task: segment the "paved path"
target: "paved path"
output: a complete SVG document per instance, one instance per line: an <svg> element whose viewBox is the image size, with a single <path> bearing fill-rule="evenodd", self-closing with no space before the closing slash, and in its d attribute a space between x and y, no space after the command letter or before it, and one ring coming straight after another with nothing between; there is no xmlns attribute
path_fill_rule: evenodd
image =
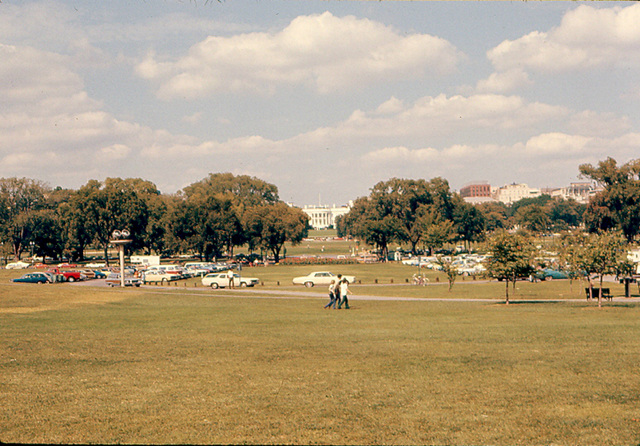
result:
<svg viewBox="0 0 640 446"><path fill-rule="evenodd" d="M166 286L144 285L139 289L148 290L153 290L158 293L189 295L227 296L251 298L311 299L318 299L328 302L328 294L323 292L304 289L298 290L285 290L254 288L240 288L230 289L224 288L215 290L203 287ZM424 297L382 296L359 294L349 295L349 301L419 301L454 302L468 302L503 303L505 298L488 299L484 298L446 298ZM579 299L540 299L524 300L516 297L510 299L510 303L546 303L569 302L586 302L585 298ZM78 282L69 285L76 286L106 286L103 280L92 280L94 281ZM640 302L640 297L625 298L621 297L614 297L613 302ZM390 284L370 285L373 286L387 287L394 286ZM351 289L357 291L357 285ZM430 284L429 286L435 286L438 284Z"/></svg>

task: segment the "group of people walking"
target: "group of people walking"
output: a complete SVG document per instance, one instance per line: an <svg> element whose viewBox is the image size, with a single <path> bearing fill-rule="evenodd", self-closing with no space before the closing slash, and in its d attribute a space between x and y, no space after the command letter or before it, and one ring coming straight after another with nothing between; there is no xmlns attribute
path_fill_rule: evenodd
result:
<svg viewBox="0 0 640 446"><path fill-rule="evenodd" d="M342 278L342 275L338 275L337 280L333 280L329 286L329 291L328 289L330 299L329 303L324 306L325 310L327 308L340 309L344 305L345 309L349 309L348 294L352 294L348 287L349 282L346 278Z"/></svg>

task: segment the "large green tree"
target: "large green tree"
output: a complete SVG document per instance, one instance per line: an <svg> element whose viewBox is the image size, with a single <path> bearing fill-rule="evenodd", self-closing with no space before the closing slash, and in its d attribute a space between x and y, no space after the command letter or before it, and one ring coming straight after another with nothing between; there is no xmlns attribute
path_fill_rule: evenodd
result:
<svg viewBox="0 0 640 446"><path fill-rule="evenodd" d="M40 256L46 261L46 257L59 258L63 255L65 245L64 234L56 211L52 209L43 209L34 212L31 222L31 234L30 241L33 245L34 253Z"/></svg>
<svg viewBox="0 0 640 446"><path fill-rule="evenodd" d="M433 206L423 206L421 209L421 214L418 220L418 224L422 231L422 242L430 256L433 251L441 248L447 243L451 242L455 239L456 235L454 224L451 220L442 218L441 214Z"/></svg>
<svg viewBox="0 0 640 446"><path fill-rule="evenodd" d="M573 199L568 199L558 198L548 203L549 215L553 229L557 231L567 230L571 228L577 228L583 223L583 215L586 209L586 205L578 202Z"/></svg>
<svg viewBox="0 0 640 446"><path fill-rule="evenodd" d="M486 230L486 221L484 215L476 206L464 202L461 198L457 197L456 205L453 214L453 220L455 227L456 235L456 239L465 243L468 250L472 242L478 242L483 240Z"/></svg>
<svg viewBox="0 0 640 446"><path fill-rule="evenodd" d="M236 176L230 173L211 173L205 178L184 188L182 192L187 198L198 195L203 197L214 196L225 196L232 201L234 205L239 207L243 210L250 207L268 204L274 204L279 201L278 190L276 186L254 177L243 175Z"/></svg>
<svg viewBox="0 0 640 446"><path fill-rule="evenodd" d="M369 245L374 246L378 252L380 259L386 259L388 255L389 244L393 241L397 239L397 235L401 230L399 221L384 205L384 203L369 197L360 197L355 201L353 206L347 214L342 217L348 234L359 238Z"/></svg>
<svg viewBox="0 0 640 446"><path fill-rule="evenodd" d="M583 164L579 168L582 175L598 182L604 189L596 194L589 203L584 217L587 228L592 232L616 229L621 230L628 241L633 241L640 231L640 159L633 160L619 167L615 159L609 157L605 160L599 162L597 166L589 164Z"/></svg>
<svg viewBox="0 0 640 446"><path fill-rule="evenodd" d="M32 231L35 224L35 213L40 210L47 209L46 194L50 191L49 187L42 182L33 179L12 177L12 178L0 178L0 198L3 208L2 212L4 218L0 222L0 231L5 241L11 245L14 258L19 259L23 252L32 240Z"/></svg>
<svg viewBox="0 0 640 446"><path fill-rule="evenodd" d="M193 235L188 236L190 246L198 237L204 239L198 242L199 246L204 247L208 246L208 254L202 253L206 256L226 250L229 256L233 255L234 247L246 243L246 231L242 224L248 211L256 207L275 204L279 202L277 187L257 178L244 175L236 176L230 173L212 173L207 177L184 188L179 195L186 204L178 211L184 220L184 212L196 213L191 217L199 221L199 227L208 229L197 236ZM189 231L179 231L174 235L184 241Z"/></svg>
<svg viewBox="0 0 640 446"><path fill-rule="evenodd" d="M95 242L102 246L105 258L108 263L108 246L114 230L128 229L131 234L132 243L127 248L131 250L139 249L144 246L144 238L149 220L148 208L142 193L140 180L135 179L107 178L103 183L92 179L78 190L77 198L74 202L76 208L73 212L83 214L84 224Z"/></svg>
<svg viewBox="0 0 640 446"><path fill-rule="evenodd" d="M515 221L523 228L535 233L547 232L551 227L551 221L548 209L544 206L537 204L529 204L518 208L515 214Z"/></svg>
<svg viewBox="0 0 640 446"><path fill-rule="evenodd" d="M505 281L505 296L506 304L509 304L509 282L512 282L514 287L517 280L521 278L530 276L534 270L534 260L536 249L530 238L526 235L521 233L510 233L503 230L495 232L488 242L488 248L490 253L490 257L488 262L487 271L490 276Z"/></svg>
<svg viewBox="0 0 640 446"><path fill-rule="evenodd" d="M309 216L300 209L291 207L284 203L280 202L273 204L251 207L245 214L245 228L250 248L261 248L271 253L276 263L278 263L285 243L289 242L295 245L299 244L308 233Z"/></svg>
<svg viewBox="0 0 640 446"><path fill-rule="evenodd" d="M416 253L418 246L425 234L425 226L431 221L452 221L456 202L447 182L441 178L435 178L429 181L393 178L387 181L377 183L371 190L370 196L356 199L353 207L341 222L349 234L360 238L377 249L381 259L387 259L389 243L409 243L412 252Z"/></svg>
<svg viewBox="0 0 640 446"><path fill-rule="evenodd" d="M173 232L178 239L183 241L183 247L195 251L199 256L207 261L221 257L238 239L242 233L242 226L233 205L230 200L216 196L203 197L198 195L179 203L175 209L173 225Z"/></svg>
<svg viewBox="0 0 640 446"><path fill-rule="evenodd" d="M501 202L486 202L476 205L476 207L483 215L485 223L485 230L491 232L500 229L507 229L511 227L509 220L509 211L506 205Z"/></svg>
<svg viewBox="0 0 640 446"><path fill-rule="evenodd" d="M633 267L627 258L628 246L626 239L620 231L608 231L600 233L587 235L578 233L573 235L568 239L569 243L565 243L565 253L562 257L573 263L571 269L575 271L582 271L589 284L589 296L593 298L593 289L592 276L599 277L598 307L601 307L603 279L605 275L609 274L618 276L628 274Z"/></svg>

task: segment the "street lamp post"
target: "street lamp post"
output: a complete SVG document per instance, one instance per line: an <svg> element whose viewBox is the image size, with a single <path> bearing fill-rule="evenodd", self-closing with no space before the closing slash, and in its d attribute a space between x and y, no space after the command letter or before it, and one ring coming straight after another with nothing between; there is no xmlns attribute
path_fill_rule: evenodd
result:
<svg viewBox="0 0 640 446"><path fill-rule="evenodd" d="M112 239L110 243L116 246L119 255L120 273L120 279L121 287L124 288L125 287L124 266L124 246L133 240L129 239L130 233L126 228L122 230L114 230L112 234Z"/></svg>

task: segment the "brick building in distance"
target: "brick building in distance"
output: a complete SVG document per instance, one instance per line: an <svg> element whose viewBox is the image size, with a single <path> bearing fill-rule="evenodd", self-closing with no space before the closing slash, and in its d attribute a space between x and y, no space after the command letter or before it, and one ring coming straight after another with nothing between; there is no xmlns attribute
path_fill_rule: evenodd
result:
<svg viewBox="0 0 640 446"><path fill-rule="evenodd" d="M462 187L459 192L461 197L464 198L487 197L491 197L491 185L487 182L476 182L472 183L469 183Z"/></svg>
<svg viewBox="0 0 640 446"><path fill-rule="evenodd" d="M478 204L489 201L494 201L492 189L489 183L485 181L479 181L475 182L472 182L465 185L460 189L459 194L464 200L466 202L474 204Z"/></svg>

